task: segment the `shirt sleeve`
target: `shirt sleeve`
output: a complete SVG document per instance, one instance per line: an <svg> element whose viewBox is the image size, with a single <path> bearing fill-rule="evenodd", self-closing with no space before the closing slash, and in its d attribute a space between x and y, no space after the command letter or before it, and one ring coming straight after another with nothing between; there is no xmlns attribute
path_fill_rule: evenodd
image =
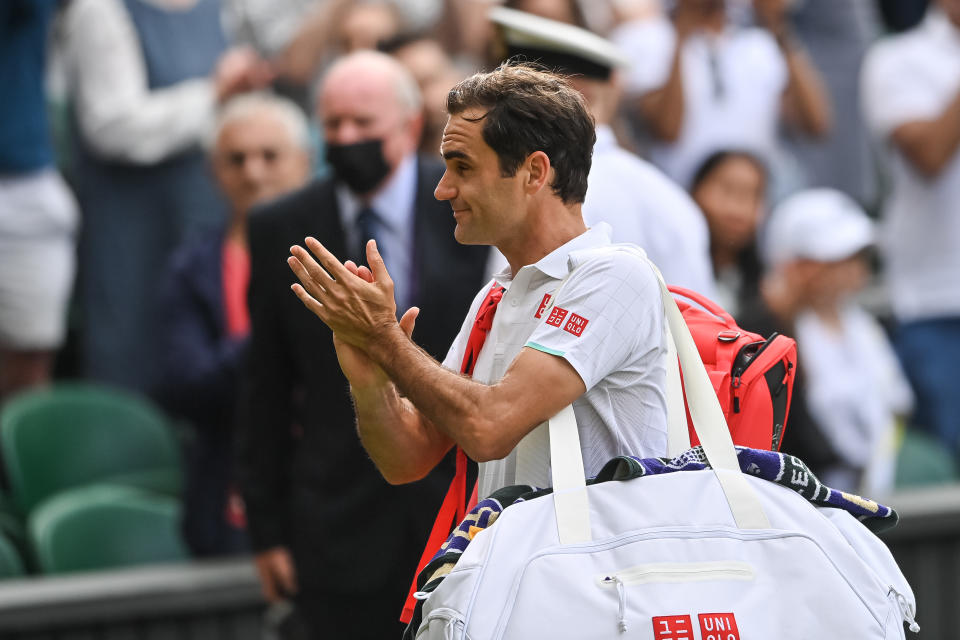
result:
<svg viewBox="0 0 960 640"><path fill-rule="evenodd" d="M868 51L861 73L861 104L866 124L873 134L883 141L898 127L909 122L936 118L944 106L935 93L925 86L923 74L918 72L909 55L897 41L881 41Z"/></svg>
<svg viewBox="0 0 960 640"><path fill-rule="evenodd" d="M607 255L592 259L573 274L559 292L555 304L534 330L525 346L564 358L575 368L588 390L609 375L626 368L627 364L661 347L663 327L663 309L656 277L647 262L625 251L612 251Z"/></svg>
<svg viewBox="0 0 960 640"><path fill-rule="evenodd" d="M187 80L163 89L149 90L145 65L136 30L119 0L74 0L64 18L65 52L71 68L71 87L80 128L86 143L96 152L105 158L137 164L153 164L198 144L212 124L215 106L215 93L211 81L205 78Z"/></svg>

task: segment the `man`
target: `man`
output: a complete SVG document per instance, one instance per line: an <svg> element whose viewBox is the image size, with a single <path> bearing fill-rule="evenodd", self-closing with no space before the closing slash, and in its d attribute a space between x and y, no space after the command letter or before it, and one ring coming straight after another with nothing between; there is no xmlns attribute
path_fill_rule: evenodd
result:
<svg viewBox="0 0 960 640"><path fill-rule="evenodd" d="M185 539L194 555L205 556L239 552L248 548L233 484L232 446L236 428L236 396L241 360L247 348L250 322L246 297L250 271L246 220L252 207L304 186L311 173L311 140L305 115L292 102L267 94L253 93L231 99L220 112L211 137L210 160L217 182L230 208L230 222L177 248L162 282L160 311L161 379L164 404L171 411L188 420L195 431L188 454L184 525Z"/></svg>
<svg viewBox="0 0 960 640"><path fill-rule="evenodd" d="M373 468L356 437L352 406L329 334L287 290L294 279L284 262L292 244L313 233L341 255L358 256L363 238L376 237L396 281L399 300L422 306L425 316L415 336L428 353L441 354L455 334L476 287L482 282L486 249L458 246L452 236L453 224L444 205L433 200L432 191L442 174L442 165L415 156L421 125L421 104L415 81L388 55L366 51L345 56L328 70L319 93L318 112L333 173L250 216L251 281L250 286L251 344L244 391L240 449L241 481L257 564L268 600L292 597L310 628L310 637L384 638L402 631L395 618L447 479L433 477L410 487L390 488Z"/></svg>
<svg viewBox="0 0 960 640"><path fill-rule="evenodd" d="M935 434L947 448L960 458L960 400L952 374L960 354L960 216L956 203L960 202L960 0L939 0L932 5L924 21L912 30L876 43L865 59L862 78L865 116L870 129L889 149L891 192L884 206L884 225L880 241L889 280L892 308L899 325L894 337L896 347L917 398L915 422Z"/></svg>
<svg viewBox="0 0 960 640"><path fill-rule="evenodd" d="M611 124L616 115L620 98L618 68L630 65L625 55L609 41L583 29L530 14L503 8L494 8L489 17L499 27L505 46L505 57L531 60L571 75L570 83L582 93L596 121L597 136L583 209L584 220L590 226L603 222L611 224L613 242L629 242L641 246L662 272L666 282L688 288L713 298L714 284L709 252L709 233L703 214L687 193L652 165L618 145Z"/></svg>
<svg viewBox="0 0 960 640"><path fill-rule="evenodd" d="M405 336L419 312L411 307L397 323L391 277L374 241L366 246L371 269L341 264L330 250L311 237L305 242L317 261L301 247L293 247L289 262L302 284L293 287L300 300L333 330L341 365L352 386L361 440L385 477L393 483L410 482L427 474L455 443L480 464L479 497L508 484L549 485L549 453L544 430L534 428L572 402L576 414L587 475L595 474L610 457L620 454L666 455L664 314L653 270L633 254L611 248L606 226L587 230L581 213L594 141L594 124L581 95L558 76L523 66L505 65L490 73L473 75L452 89L448 99L449 118L440 148L447 168L435 191L437 199L449 201L456 221L455 239L464 244L492 244L510 263L475 299L463 327L442 365L422 352ZM482 346L476 344L484 321L502 296ZM525 440L525 457L517 457L518 444ZM455 371L472 371L472 379Z"/></svg>
<svg viewBox="0 0 960 640"><path fill-rule="evenodd" d="M803 133L815 137L824 135L831 127L830 101L817 72L790 31L785 0L752 0L754 11L762 28L735 28L727 18L727 0L678 0L672 18L656 17L623 24L611 37L637 62L626 80L627 92L652 134L651 156L654 163L686 189L697 169L712 152L725 149L740 149L753 152L771 163L778 153L777 133L782 114Z"/></svg>

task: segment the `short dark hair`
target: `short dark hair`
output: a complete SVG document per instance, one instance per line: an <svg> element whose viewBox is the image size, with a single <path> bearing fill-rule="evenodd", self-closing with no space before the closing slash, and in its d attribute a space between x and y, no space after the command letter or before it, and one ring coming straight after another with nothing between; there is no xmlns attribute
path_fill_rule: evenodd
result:
<svg viewBox="0 0 960 640"><path fill-rule="evenodd" d="M693 193L722 165L730 159L742 159L753 165L760 175L763 187L765 189L769 174L769 170L765 162L757 155L749 151L741 149L723 149L714 152L705 159L696 170L692 179L689 191Z"/></svg>
<svg viewBox="0 0 960 640"><path fill-rule="evenodd" d="M581 94L568 83L566 78L529 63L512 63L508 61L492 72L475 74L454 86L448 94L447 110L453 116L472 108L484 109L482 132L483 139L497 154L502 175L506 177L515 175L523 161L533 152L542 151L548 156L556 174L550 188L566 204L583 203L596 135L594 121Z"/></svg>

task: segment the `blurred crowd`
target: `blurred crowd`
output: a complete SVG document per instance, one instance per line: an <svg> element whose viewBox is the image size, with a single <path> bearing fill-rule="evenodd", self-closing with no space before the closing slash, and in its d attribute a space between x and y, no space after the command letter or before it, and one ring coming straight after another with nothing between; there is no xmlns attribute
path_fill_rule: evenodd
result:
<svg viewBox="0 0 960 640"><path fill-rule="evenodd" d="M705 293L751 331L785 333L799 342L799 373L783 450L801 456L831 486L872 495L888 493L896 484L898 451L909 437L927 438L953 465L960 456L960 401L951 376L960 349L960 0L353 0L5 0L0 8L0 401L58 378L80 378L147 394L189 427L185 533L192 551L201 556L254 551L268 599L294 598L308 629L385 610L387 622L371 620L371 638L393 623L445 482L432 476L406 487L388 487L365 457L355 434L350 399L326 331L295 300L285 259L290 245L313 234L339 257L363 260L362 240L375 237L396 283L398 308L421 307L413 338L441 360L472 298L499 259L480 248L456 246L449 206L434 201L448 90L459 80L508 58L539 61L572 74L598 125L584 214L589 224L610 223L615 240L641 244L671 282Z"/></svg>

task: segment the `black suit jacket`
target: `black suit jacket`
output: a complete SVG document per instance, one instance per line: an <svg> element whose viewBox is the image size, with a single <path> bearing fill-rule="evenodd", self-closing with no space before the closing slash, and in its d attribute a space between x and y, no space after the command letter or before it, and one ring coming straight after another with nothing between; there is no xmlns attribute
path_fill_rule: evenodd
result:
<svg viewBox="0 0 960 640"><path fill-rule="evenodd" d="M358 437L347 383L337 363L330 330L301 304L289 287L296 280L286 263L290 246L312 234L339 258L348 254L332 181L316 180L303 189L252 214L248 223L252 266L249 300L253 330L243 392L239 446L239 475L246 502L252 543L257 550L284 544L292 549L301 588L361 593L408 584L451 473L441 468L418 483L396 487L388 485L364 452ZM461 325L472 298L483 284L487 247L463 247L454 240L454 222L449 204L432 196L444 168L439 162L421 158L418 162L414 238L414 301L421 309L413 339L436 358L442 359Z"/></svg>

